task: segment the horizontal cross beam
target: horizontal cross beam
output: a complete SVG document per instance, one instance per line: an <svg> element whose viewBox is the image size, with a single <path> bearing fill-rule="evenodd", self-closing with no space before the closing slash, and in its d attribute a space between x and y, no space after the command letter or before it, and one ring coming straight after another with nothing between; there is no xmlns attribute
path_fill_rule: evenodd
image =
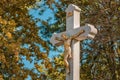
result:
<svg viewBox="0 0 120 80"><path fill-rule="evenodd" d="M65 34L69 36L72 36L76 34L82 30L86 31L85 32L79 36L74 39L79 41L83 40L88 39L93 39L97 33L97 29L92 25L90 24L86 24L86 25L75 29L63 32L59 33L54 33L51 38L50 41L52 44L53 45L57 45L58 46L63 44L63 43L55 39L55 37L61 37L61 34Z"/></svg>

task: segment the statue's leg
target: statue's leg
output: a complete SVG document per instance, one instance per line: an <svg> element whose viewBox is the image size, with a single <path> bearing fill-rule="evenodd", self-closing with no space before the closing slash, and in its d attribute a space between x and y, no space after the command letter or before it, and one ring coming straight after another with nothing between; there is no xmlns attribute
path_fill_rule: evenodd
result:
<svg viewBox="0 0 120 80"><path fill-rule="evenodd" d="M70 72L69 68L69 64L67 60L67 59L69 55L65 53L64 57L64 61L66 68L66 73L69 73Z"/></svg>
<svg viewBox="0 0 120 80"><path fill-rule="evenodd" d="M69 49L68 53L69 55L68 54L69 59L72 58L71 50L70 46Z"/></svg>

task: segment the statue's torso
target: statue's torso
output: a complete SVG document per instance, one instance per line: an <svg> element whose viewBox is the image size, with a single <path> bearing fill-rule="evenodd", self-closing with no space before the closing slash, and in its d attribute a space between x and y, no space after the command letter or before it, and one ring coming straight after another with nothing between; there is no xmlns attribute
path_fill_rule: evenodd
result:
<svg viewBox="0 0 120 80"><path fill-rule="evenodd" d="M64 40L64 48L65 50L69 50L71 46L71 38L66 39L68 40Z"/></svg>

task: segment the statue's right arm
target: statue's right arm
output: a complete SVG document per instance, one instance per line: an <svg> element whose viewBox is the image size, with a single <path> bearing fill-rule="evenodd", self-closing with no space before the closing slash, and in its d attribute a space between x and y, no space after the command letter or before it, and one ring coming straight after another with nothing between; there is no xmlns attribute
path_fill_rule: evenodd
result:
<svg viewBox="0 0 120 80"><path fill-rule="evenodd" d="M55 40L60 41L59 43L55 44L55 46L59 46L63 43L63 39L59 38L60 37L55 37Z"/></svg>
<svg viewBox="0 0 120 80"><path fill-rule="evenodd" d="M61 38L57 37L55 37L55 40L62 41L63 41Z"/></svg>

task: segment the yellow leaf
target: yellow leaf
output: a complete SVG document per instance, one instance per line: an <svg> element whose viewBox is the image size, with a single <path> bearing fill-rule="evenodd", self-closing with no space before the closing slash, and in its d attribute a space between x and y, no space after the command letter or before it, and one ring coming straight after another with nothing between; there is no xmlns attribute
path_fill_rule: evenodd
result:
<svg viewBox="0 0 120 80"><path fill-rule="evenodd" d="M120 7L118 9L120 12Z"/></svg>
<svg viewBox="0 0 120 80"><path fill-rule="evenodd" d="M12 34L9 32L7 32L6 35L8 38L9 39L13 38L12 37Z"/></svg>

